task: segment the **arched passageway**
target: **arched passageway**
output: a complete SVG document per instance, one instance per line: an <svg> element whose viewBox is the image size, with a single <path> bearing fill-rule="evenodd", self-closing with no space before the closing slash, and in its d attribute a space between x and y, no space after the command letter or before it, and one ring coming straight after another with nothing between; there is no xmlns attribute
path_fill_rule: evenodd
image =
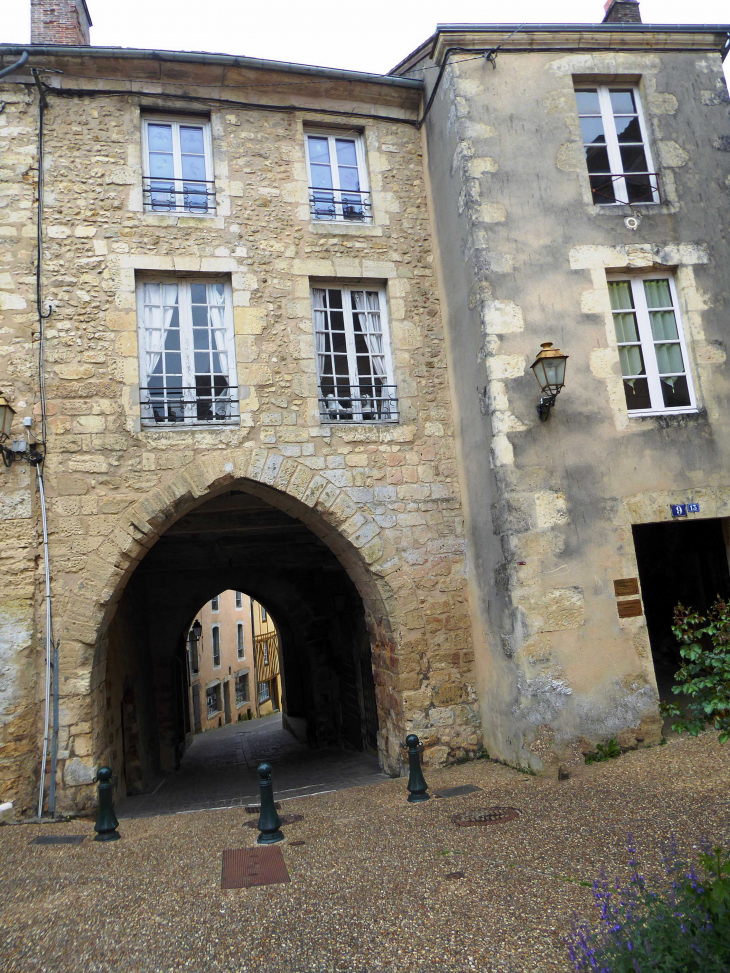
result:
<svg viewBox="0 0 730 973"><path fill-rule="evenodd" d="M102 644L105 655L105 734L122 793L146 793L159 777L178 768L195 730L189 699L190 678L186 645L189 627L201 605L228 588L243 591L262 604L276 618L280 650L283 718L301 742L316 750L333 748L376 753L378 745L378 715L371 643L362 596L333 551L306 525L261 496L235 486L203 502L172 524L147 554L127 582Z"/></svg>

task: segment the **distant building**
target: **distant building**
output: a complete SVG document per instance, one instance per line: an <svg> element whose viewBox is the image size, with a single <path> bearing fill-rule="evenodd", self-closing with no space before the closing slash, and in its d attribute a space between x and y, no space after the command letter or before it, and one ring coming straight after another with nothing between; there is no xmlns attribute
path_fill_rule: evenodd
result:
<svg viewBox="0 0 730 973"><path fill-rule="evenodd" d="M188 637L188 656L190 684L190 702L194 732L200 732L232 722L251 719L267 715L281 709L281 683L278 638L275 623L262 605L240 591L227 590L205 603L195 618L201 627L199 638L195 636L195 622L191 627Z"/></svg>

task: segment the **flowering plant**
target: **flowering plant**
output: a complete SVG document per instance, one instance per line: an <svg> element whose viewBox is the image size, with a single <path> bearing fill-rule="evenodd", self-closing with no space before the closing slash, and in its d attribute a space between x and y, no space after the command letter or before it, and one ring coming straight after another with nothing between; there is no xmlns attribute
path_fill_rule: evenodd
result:
<svg viewBox="0 0 730 973"><path fill-rule="evenodd" d="M720 847L704 846L699 860L700 870L680 859L676 841L673 837L663 855L665 878L653 889L641 871L633 838L629 836L630 880L622 886L618 878L613 886L607 880L604 872L593 884L594 903L601 918L597 929L578 921L566 941L573 970L578 973L730 973L730 861Z"/></svg>

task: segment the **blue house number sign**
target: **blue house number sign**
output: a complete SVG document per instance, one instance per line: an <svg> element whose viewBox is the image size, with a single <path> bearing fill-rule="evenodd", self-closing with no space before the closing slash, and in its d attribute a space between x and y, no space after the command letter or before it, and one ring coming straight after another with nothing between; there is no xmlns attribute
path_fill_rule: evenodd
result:
<svg viewBox="0 0 730 973"><path fill-rule="evenodd" d="M686 517L688 513L700 513L700 503L689 503L687 504L679 504L671 505L672 518L682 517Z"/></svg>

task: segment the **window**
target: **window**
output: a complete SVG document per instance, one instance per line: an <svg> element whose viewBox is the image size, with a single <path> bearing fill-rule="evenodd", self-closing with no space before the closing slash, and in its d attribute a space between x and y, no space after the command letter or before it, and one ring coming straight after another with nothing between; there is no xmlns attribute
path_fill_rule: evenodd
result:
<svg viewBox="0 0 730 973"><path fill-rule="evenodd" d="M206 706L207 718L209 719L220 711L220 684L206 689Z"/></svg>
<svg viewBox="0 0 730 973"><path fill-rule="evenodd" d="M359 289L343 287L328 287L312 289L313 314L319 390L320 419L326 422L394 422L398 420L398 406L388 339L384 292L376 289Z"/></svg>
<svg viewBox="0 0 730 973"><path fill-rule="evenodd" d="M237 654L239 659L243 659L245 655L244 632L244 627L242 623L237 623Z"/></svg>
<svg viewBox="0 0 730 973"><path fill-rule="evenodd" d="M248 674L243 674L235 677L235 685L236 705L237 707L249 701L249 678Z"/></svg>
<svg viewBox="0 0 730 973"><path fill-rule="evenodd" d="M259 685L259 702L262 703L270 699L270 687L268 682L260 682Z"/></svg>
<svg viewBox="0 0 730 973"><path fill-rule="evenodd" d="M188 638L189 659L191 675L199 674L199 663L198 640L192 632L190 632Z"/></svg>
<svg viewBox="0 0 730 973"><path fill-rule="evenodd" d="M262 606L260 606L261 616L261 621L266 623L267 619L267 614L266 609Z"/></svg>
<svg viewBox="0 0 730 973"><path fill-rule="evenodd" d="M580 87L575 90L594 204L628 204L660 202L657 176L654 172L637 89L624 87L620 88L599 85L592 87Z"/></svg>
<svg viewBox="0 0 730 973"><path fill-rule="evenodd" d="M236 609L241 609L243 606L243 597L242 592L236 590L235 595L235 605Z"/></svg>
<svg viewBox="0 0 730 973"><path fill-rule="evenodd" d="M211 601L211 610L215 612L219 611L220 607L220 596L215 596Z"/></svg>
<svg viewBox="0 0 730 973"><path fill-rule="evenodd" d="M669 276L611 279L608 284L621 365L627 408L633 415L689 411L696 407L691 379L687 366L687 352L680 319L674 281Z"/></svg>
<svg viewBox="0 0 730 973"><path fill-rule="evenodd" d="M219 626L214 626L212 629L212 651L213 667L220 667L221 663L220 648L220 630Z"/></svg>
<svg viewBox="0 0 730 973"><path fill-rule="evenodd" d="M150 117L143 120L144 159L143 190L145 209L150 212L173 212L203 215L214 215L216 210L215 186L213 179L212 153L209 123L193 119L181 120L159 117Z"/></svg>
<svg viewBox="0 0 730 973"><path fill-rule="evenodd" d="M148 425L159 423L236 423L239 417L233 332L231 290L228 282L213 280L193 280L171 278L154 281L141 281L138 290L138 316L140 324L140 397L142 422Z"/></svg>
<svg viewBox="0 0 730 973"><path fill-rule="evenodd" d="M359 134L313 132L306 135L307 162L308 166L310 212L313 220L348 222L371 222L371 197L368 189L363 140Z"/></svg>
<svg viewBox="0 0 730 973"><path fill-rule="evenodd" d="M262 644L263 658L263 663L266 668L269 664L269 649L268 640L264 640Z"/></svg>

